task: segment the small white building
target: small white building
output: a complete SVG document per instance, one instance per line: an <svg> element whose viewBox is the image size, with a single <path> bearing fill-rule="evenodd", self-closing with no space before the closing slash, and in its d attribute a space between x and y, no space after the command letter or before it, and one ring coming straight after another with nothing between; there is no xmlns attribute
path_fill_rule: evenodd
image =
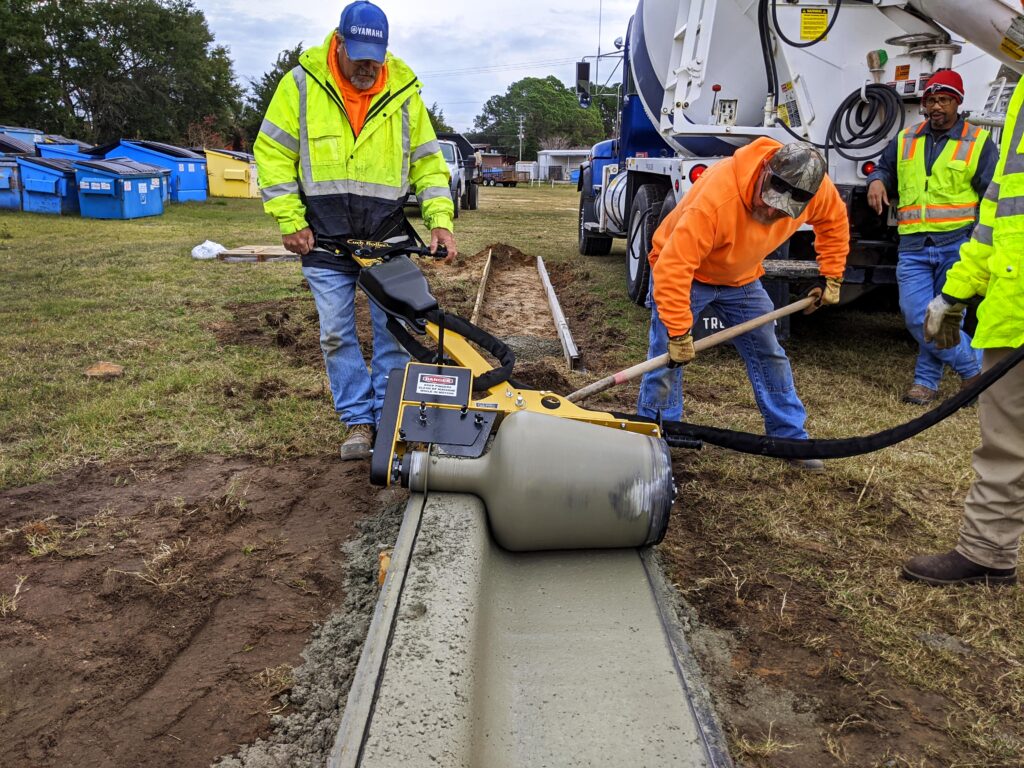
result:
<svg viewBox="0 0 1024 768"><path fill-rule="evenodd" d="M543 150L538 152L539 180L562 181L569 181L572 172L578 170L590 153L590 149L575 149Z"/></svg>
<svg viewBox="0 0 1024 768"><path fill-rule="evenodd" d="M539 179L539 163L535 161L517 161L515 167L517 174L523 173L527 174L528 181L535 181Z"/></svg>

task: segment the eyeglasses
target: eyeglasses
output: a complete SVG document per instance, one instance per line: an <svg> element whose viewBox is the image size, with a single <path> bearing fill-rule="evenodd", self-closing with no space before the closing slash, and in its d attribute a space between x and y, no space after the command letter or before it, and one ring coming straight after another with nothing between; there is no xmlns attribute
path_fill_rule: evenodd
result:
<svg viewBox="0 0 1024 768"><path fill-rule="evenodd" d="M792 185L773 172L769 167L767 180L773 190L781 194L788 194L793 201L797 203L807 203L812 199L815 193L801 189Z"/></svg>
<svg viewBox="0 0 1024 768"><path fill-rule="evenodd" d="M948 107L953 104L955 100L951 96L940 95L938 96L929 96L923 99L922 103L924 107L929 108L935 106L944 107L942 108Z"/></svg>

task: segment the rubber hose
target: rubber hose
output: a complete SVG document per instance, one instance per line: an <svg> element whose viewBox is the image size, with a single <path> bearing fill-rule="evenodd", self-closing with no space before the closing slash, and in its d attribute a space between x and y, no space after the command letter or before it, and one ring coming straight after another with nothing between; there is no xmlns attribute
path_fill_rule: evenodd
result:
<svg viewBox="0 0 1024 768"><path fill-rule="evenodd" d="M864 88L864 101L859 90L853 92L840 104L829 125L826 141L826 152L831 147L841 156L852 161L868 159L878 154L877 149L859 156L850 153L876 148L878 144L887 141L893 133L904 129L905 117L902 101L894 89L886 85L871 83ZM872 127L881 115L881 121L876 127Z"/></svg>
<svg viewBox="0 0 1024 768"><path fill-rule="evenodd" d="M1024 347L1021 347L980 376L979 380L927 413L904 424L867 436L851 438L805 440L773 437L680 422L671 422L663 424L663 432L670 445L676 440L692 442L698 440L739 452L788 459L828 459L845 458L875 451L904 441L935 425L969 403L1024 359Z"/></svg>
<svg viewBox="0 0 1024 768"><path fill-rule="evenodd" d="M775 31L779 38L788 45L795 48L808 48L813 46L824 40L832 29L838 19L843 0L835 0L835 9L832 17L825 29L819 36L809 41L800 42L794 41L789 38L783 33L778 21L777 12L777 0L770 0L771 16Z"/></svg>

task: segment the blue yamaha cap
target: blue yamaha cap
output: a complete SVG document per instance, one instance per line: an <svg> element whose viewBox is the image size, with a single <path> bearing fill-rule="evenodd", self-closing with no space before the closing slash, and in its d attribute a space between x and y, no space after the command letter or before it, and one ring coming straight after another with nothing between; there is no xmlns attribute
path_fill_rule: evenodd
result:
<svg viewBox="0 0 1024 768"><path fill-rule="evenodd" d="M388 40L388 21L383 11L371 2L360 0L345 7L341 15L338 30L343 39L346 51L351 60L371 60L384 63Z"/></svg>

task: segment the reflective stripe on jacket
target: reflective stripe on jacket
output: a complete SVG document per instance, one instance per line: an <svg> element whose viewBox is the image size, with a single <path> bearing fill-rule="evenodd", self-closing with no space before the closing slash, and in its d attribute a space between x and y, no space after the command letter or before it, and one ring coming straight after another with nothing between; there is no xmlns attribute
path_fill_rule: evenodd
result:
<svg viewBox="0 0 1024 768"><path fill-rule="evenodd" d="M897 176L899 203L897 214L898 228L901 235L923 232L940 232L955 231L973 223L978 215L978 195L972 187L972 181L977 171L982 147L988 135L987 131L964 122L962 132L958 139L947 141L928 174L924 150L926 121L900 132L897 146Z"/></svg>
<svg viewBox="0 0 1024 768"><path fill-rule="evenodd" d="M282 234L294 233L309 225L317 235L370 237L380 225L403 206L411 188L418 197L426 227L453 230L454 205L449 192L450 175L419 92L421 85L404 61L387 54L388 79L385 87L371 102L363 128L356 138L346 115L344 103L329 74L327 58L332 32L321 46L310 49L300 57L300 64L281 80L270 104L254 146L265 211L277 218Z"/></svg>
<svg viewBox="0 0 1024 768"><path fill-rule="evenodd" d="M962 246L959 259L947 273L943 293L963 301L979 295L985 297L978 309L978 324L972 345L979 348L1014 348L1024 344L1024 279L1020 276L1024 263L1024 122L1019 115L1024 102L1024 80L1014 90L1007 113L1007 120L1002 132L1000 155L993 180L980 203L979 221L969 241Z"/></svg>

